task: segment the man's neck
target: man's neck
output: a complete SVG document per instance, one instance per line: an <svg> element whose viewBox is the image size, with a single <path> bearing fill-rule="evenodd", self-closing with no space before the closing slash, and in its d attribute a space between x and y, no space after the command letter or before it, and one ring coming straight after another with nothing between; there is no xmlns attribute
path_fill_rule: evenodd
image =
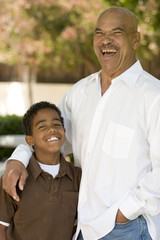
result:
<svg viewBox="0 0 160 240"><path fill-rule="evenodd" d="M127 69L120 70L120 68L118 72L113 72L105 71L105 69L102 69L100 76L101 82L100 80L101 87L101 91L102 97L103 95L107 90L110 86L111 85L111 81L115 78L119 76L133 65L135 65L133 64L137 61L136 59L125 68Z"/></svg>

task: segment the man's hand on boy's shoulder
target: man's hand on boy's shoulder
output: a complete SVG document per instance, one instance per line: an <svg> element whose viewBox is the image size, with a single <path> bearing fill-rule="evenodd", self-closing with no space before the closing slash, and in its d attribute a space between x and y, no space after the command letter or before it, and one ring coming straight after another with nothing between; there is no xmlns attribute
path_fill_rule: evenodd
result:
<svg viewBox="0 0 160 240"><path fill-rule="evenodd" d="M24 184L25 186L26 179L28 175L28 174L23 164L19 161L13 160L9 160L6 169L2 178L3 189L12 197L17 201L19 201L20 200L18 194L17 196L16 187L17 183L20 190L23 190Z"/></svg>

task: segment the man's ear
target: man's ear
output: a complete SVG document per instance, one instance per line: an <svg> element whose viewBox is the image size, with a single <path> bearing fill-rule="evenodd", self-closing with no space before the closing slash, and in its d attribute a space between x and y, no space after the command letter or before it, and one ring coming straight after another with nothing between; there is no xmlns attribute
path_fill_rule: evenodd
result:
<svg viewBox="0 0 160 240"><path fill-rule="evenodd" d="M135 34L134 32L133 45L133 49L135 50L138 46L140 42L140 34L141 33L137 32Z"/></svg>
<svg viewBox="0 0 160 240"><path fill-rule="evenodd" d="M34 141L32 136L25 136L25 139L28 145L30 146L34 146Z"/></svg>

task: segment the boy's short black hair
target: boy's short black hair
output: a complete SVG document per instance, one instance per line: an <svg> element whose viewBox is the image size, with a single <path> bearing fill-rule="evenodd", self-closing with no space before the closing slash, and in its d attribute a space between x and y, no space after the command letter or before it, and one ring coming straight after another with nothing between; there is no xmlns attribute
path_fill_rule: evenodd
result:
<svg viewBox="0 0 160 240"><path fill-rule="evenodd" d="M62 124L63 128L64 126L64 120L61 114L61 112L58 107L54 104L50 103L46 101L42 101L37 103L36 103L31 106L24 115L22 120L22 124L23 130L25 135L30 136L32 135L32 125L34 116L36 115L39 110L48 108L53 110L57 112L60 118L60 120Z"/></svg>

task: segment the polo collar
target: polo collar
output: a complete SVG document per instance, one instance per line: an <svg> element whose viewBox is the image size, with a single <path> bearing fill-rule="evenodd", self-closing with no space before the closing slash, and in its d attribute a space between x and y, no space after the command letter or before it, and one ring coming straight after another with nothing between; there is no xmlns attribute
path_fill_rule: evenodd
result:
<svg viewBox="0 0 160 240"><path fill-rule="evenodd" d="M69 164L72 164L70 163L69 163L65 160L63 156L61 154L60 165L60 169L58 175L55 177L61 177L67 174L70 179L73 180L73 171L72 173L70 166L69 168Z"/></svg>
<svg viewBox="0 0 160 240"><path fill-rule="evenodd" d="M61 177L67 174L72 181L73 179L73 174L70 167L69 168L69 163L67 163L67 162L64 158L62 154L61 153L60 160L60 169L58 175L55 177ZM32 175L34 179L35 181L43 171L40 167L35 157L34 153L33 153L28 166L30 169Z"/></svg>

